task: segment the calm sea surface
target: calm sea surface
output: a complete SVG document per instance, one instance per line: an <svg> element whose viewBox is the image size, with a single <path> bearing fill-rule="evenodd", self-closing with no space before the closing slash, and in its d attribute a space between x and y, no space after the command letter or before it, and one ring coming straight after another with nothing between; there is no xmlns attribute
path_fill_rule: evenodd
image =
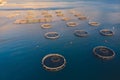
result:
<svg viewBox="0 0 120 80"><path fill-rule="evenodd" d="M76 27L68 27L66 26L66 22L62 21L61 21L59 17L54 16L55 20L54 21L50 23L53 27L50 29L43 29L39 26L43 23L29 24L13 24L13 22L17 19L22 18L22 16L18 16L13 18L7 18L4 16L8 15L14 11L10 10L11 11L4 10L0 10L0 64L0 80L120 80L120 7L119 3L115 4L110 3L94 2L87 2L81 1L83 2L68 2L64 3L64 10L60 3L58 2L54 2L54 5L52 5L50 9L49 6L43 9L49 9L50 13L54 14L55 16L55 11L53 11L58 9L63 11L66 16L72 18L71 22L72 21L76 21L79 25ZM63 70L56 72L51 72L44 70L41 64L41 61L43 57L50 53L58 53L62 55L66 58L67 63L65 68ZM116 54L115 58L111 60L107 61L102 60L97 58L93 55L92 49L97 46L106 46L114 50ZM55 31L59 33L60 34L60 38L56 40L49 40L45 38L44 39L44 34L50 31ZM89 18L89 20L87 20L83 21L79 20L71 14L69 12L70 9L73 9L79 12L80 12ZM81 38L74 36L74 30L85 30L89 33L88 37L82 38ZM109 37L103 36L99 34L99 30L103 29L107 29L106 28L111 30L115 33L114 36ZM89 25L88 24L89 21L96 21L102 24L98 27L93 27ZM41 8L38 9L33 11L40 15ZM21 9L21 15L25 15L26 11Z"/></svg>

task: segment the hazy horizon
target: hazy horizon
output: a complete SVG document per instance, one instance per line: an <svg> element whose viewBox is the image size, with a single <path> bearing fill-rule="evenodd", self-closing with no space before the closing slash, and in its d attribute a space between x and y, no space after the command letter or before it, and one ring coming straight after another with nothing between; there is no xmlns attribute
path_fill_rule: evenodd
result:
<svg viewBox="0 0 120 80"><path fill-rule="evenodd" d="M70 2L74 1L72 2L79 1L95 1L98 2L96 1L101 2L111 2L120 3L120 0L24 0L24 2ZM14 0L7 0L7 2L21 2L21 0L16 0L18 1Z"/></svg>

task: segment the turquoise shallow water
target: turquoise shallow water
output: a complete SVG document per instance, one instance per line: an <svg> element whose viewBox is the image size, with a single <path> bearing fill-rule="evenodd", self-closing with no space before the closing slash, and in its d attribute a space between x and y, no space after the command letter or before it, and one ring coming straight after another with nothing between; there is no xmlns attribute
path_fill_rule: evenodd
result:
<svg viewBox="0 0 120 80"><path fill-rule="evenodd" d="M66 27L66 23L63 21L55 21L51 23L53 27L54 28L48 29L43 29L40 27L41 23L33 24L23 24L19 25L13 24L13 21L18 17L10 19L0 16L0 69L0 80L119 80L120 78L120 25L120 8L119 4L109 4L105 3L89 2L84 2L74 3L74 5L70 5L68 4L72 4L68 2L67 7L66 9L62 9L68 17L72 17L74 19L70 21L74 21L79 23L80 24L76 27ZM62 70L58 72L49 72L43 69L41 62L42 58L49 53L58 53L62 55L66 58L67 63L65 68ZM114 50L116 54L115 58L111 60L108 61L104 61L95 57L93 54L92 49L97 46L106 46ZM71 7L71 6L76 10L83 13L85 16L89 17L90 21L96 21L101 23L102 24L98 27L93 27L88 25L89 20L83 21L81 21L76 18L70 14L68 16L68 7L72 8ZM61 35L59 39L55 40L49 40L45 38L44 39L44 34L49 31L56 31ZM85 30L89 33L88 37L84 38L79 38L73 35L74 31L80 29ZM103 29L107 28L115 32L115 35L110 37L103 36L99 34L99 30ZM1 13L9 14L8 11L2 11L1 9ZM23 11L24 14L27 11Z"/></svg>

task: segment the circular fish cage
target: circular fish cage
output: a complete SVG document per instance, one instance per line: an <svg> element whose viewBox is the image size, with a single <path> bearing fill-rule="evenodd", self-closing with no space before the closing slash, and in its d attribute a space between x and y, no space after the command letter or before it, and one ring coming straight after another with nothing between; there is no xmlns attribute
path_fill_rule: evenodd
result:
<svg viewBox="0 0 120 80"><path fill-rule="evenodd" d="M78 37L84 37L88 36L88 32L87 32L83 30L75 30L74 35Z"/></svg>
<svg viewBox="0 0 120 80"><path fill-rule="evenodd" d="M98 46L94 48L93 51L94 55L95 55L100 58L102 59L106 59L107 60L111 59L115 56L115 52L111 49L107 47L103 46Z"/></svg>
<svg viewBox="0 0 120 80"><path fill-rule="evenodd" d="M75 22L67 22L67 26L70 27L76 27L78 24Z"/></svg>
<svg viewBox="0 0 120 80"><path fill-rule="evenodd" d="M49 54L45 56L42 60L42 64L45 70L50 71L59 71L63 69L65 67L66 63L66 59L64 58L65 57L59 54Z"/></svg>
<svg viewBox="0 0 120 80"><path fill-rule="evenodd" d="M114 35L114 32L108 29L102 29L101 31L100 29L100 34L106 36L110 36Z"/></svg>
<svg viewBox="0 0 120 80"><path fill-rule="evenodd" d="M53 39L57 39L61 36L56 32L49 32L45 33L45 38L55 40Z"/></svg>
<svg viewBox="0 0 120 80"><path fill-rule="evenodd" d="M89 22L89 25L94 26L99 26L101 24L97 22Z"/></svg>
<svg viewBox="0 0 120 80"><path fill-rule="evenodd" d="M46 29L53 27L49 24L43 24L42 23L41 28Z"/></svg>
<svg viewBox="0 0 120 80"><path fill-rule="evenodd" d="M86 20L88 18L85 16L79 16L78 19L81 20Z"/></svg>

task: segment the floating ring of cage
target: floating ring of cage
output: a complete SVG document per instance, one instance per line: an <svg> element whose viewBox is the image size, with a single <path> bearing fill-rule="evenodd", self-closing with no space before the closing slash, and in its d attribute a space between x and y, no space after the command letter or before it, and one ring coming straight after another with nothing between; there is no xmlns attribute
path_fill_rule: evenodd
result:
<svg viewBox="0 0 120 80"><path fill-rule="evenodd" d="M79 16L78 19L82 20L86 20L88 18L85 16Z"/></svg>
<svg viewBox="0 0 120 80"><path fill-rule="evenodd" d="M52 19L50 18L43 18L39 19L39 22L52 22Z"/></svg>
<svg viewBox="0 0 120 80"><path fill-rule="evenodd" d="M114 35L114 32L108 29L104 29L100 30L100 33L105 36L110 36Z"/></svg>
<svg viewBox="0 0 120 80"><path fill-rule="evenodd" d="M39 22L39 20L37 21L34 19L27 19L27 23L30 24Z"/></svg>
<svg viewBox="0 0 120 80"><path fill-rule="evenodd" d="M48 11L42 11L41 14L44 15L49 14Z"/></svg>
<svg viewBox="0 0 120 80"><path fill-rule="evenodd" d="M69 13L74 14L77 12L74 10L70 10Z"/></svg>
<svg viewBox="0 0 120 80"><path fill-rule="evenodd" d="M47 29L53 27L49 24L43 24L40 26L44 29Z"/></svg>
<svg viewBox="0 0 120 80"><path fill-rule="evenodd" d="M111 59L115 56L115 52L111 49L107 47L103 46L98 46L94 48L93 51L96 56L102 59L108 59L106 60Z"/></svg>
<svg viewBox="0 0 120 80"><path fill-rule="evenodd" d="M83 30L75 30L74 35L78 37L84 37L88 36L88 32L87 32Z"/></svg>
<svg viewBox="0 0 120 80"><path fill-rule="evenodd" d="M56 32L47 32L46 34L45 32L45 37L48 39L54 39L52 40L57 39L61 36Z"/></svg>
<svg viewBox="0 0 120 80"><path fill-rule="evenodd" d="M65 15L61 13L56 15L59 17L63 17Z"/></svg>
<svg viewBox="0 0 120 80"><path fill-rule="evenodd" d="M60 10L56 10L55 13L58 14L62 13L62 11Z"/></svg>
<svg viewBox="0 0 120 80"><path fill-rule="evenodd" d="M70 18L64 17L62 19L63 21L67 21L71 19Z"/></svg>
<svg viewBox="0 0 120 80"><path fill-rule="evenodd" d="M39 19L38 18L34 18L36 19L33 19L34 24L35 23L39 23Z"/></svg>
<svg viewBox="0 0 120 80"><path fill-rule="evenodd" d="M78 17L82 15L80 13L78 14L74 14L74 16Z"/></svg>
<svg viewBox="0 0 120 80"><path fill-rule="evenodd" d="M43 16L46 18L52 18L52 15L51 14L47 14Z"/></svg>
<svg viewBox="0 0 120 80"><path fill-rule="evenodd" d="M45 56L42 60L42 64L45 69L49 71L59 71L63 69L65 67L66 63L66 59L64 58L65 57L59 54L49 54Z"/></svg>
<svg viewBox="0 0 120 80"><path fill-rule="evenodd" d="M29 11L26 12L28 13L26 14L31 15L35 14L35 12L31 10Z"/></svg>
<svg viewBox="0 0 120 80"><path fill-rule="evenodd" d="M97 22L89 22L89 25L94 26L99 26L101 24Z"/></svg>
<svg viewBox="0 0 120 80"><path fill-rule="evenodd" d="M25 18L25 20L23 19L21 20L17 20L13 23L18 24L26 24L28 22Z"/></svg>
<svg viewBox="0 0 120 80"><path fill-rule="evenodd" d="M68 22L67 25L69 27L73 27L77 26L77 23L75 22Z"/></svg>

